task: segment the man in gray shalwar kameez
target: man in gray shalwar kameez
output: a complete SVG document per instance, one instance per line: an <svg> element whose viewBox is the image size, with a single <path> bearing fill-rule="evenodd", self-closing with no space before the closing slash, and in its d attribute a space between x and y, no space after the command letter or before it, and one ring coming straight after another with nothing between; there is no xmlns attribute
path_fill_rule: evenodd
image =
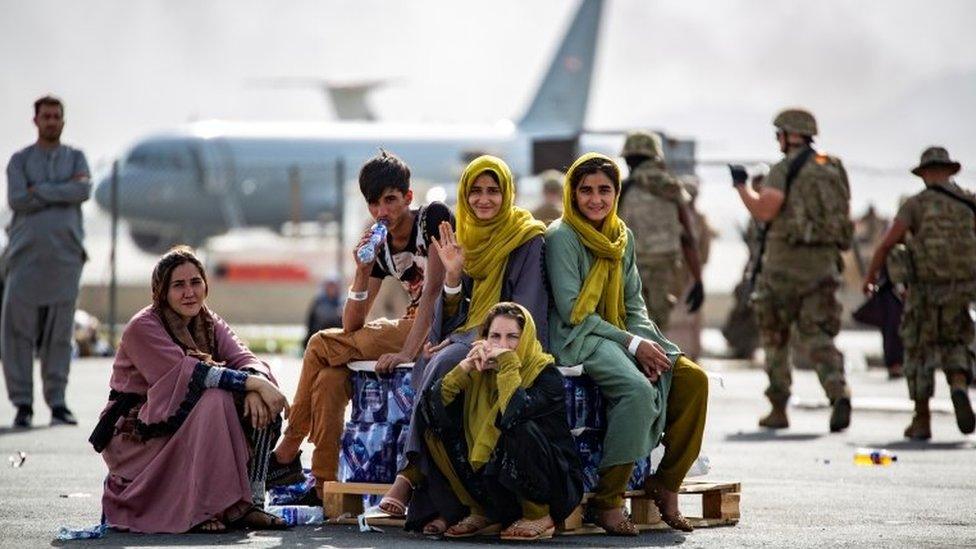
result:
<svg viewBox="0 0 976 549"><path fill-rule="evenodd" d="M64 403L71 355L73 319L82 267L87 258L84 248L81 205L91 194L90 171L82 151L60 144L60 137L64 126L63 105L57 98L45 96L35 102L34 123L38 130L37 142L14 154L7 167L8 203L14 215L8 229L9 241L4 258L5 283L0 334L3 353L3 370L9 398L18 409L14 422L14 427L30 427L32 418L33 391L32 372L35 349L40 359L45 400L52 410L52 424L77 424L76 420Z"/></svg>

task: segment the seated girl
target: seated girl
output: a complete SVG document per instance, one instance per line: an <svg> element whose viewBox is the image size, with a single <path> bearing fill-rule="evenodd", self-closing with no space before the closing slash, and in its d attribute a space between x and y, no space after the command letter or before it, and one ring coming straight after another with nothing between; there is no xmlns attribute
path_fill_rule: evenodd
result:
<svg viewBox="0 0 976 549"><path fill-rule="evenodd" d="M534 321L525 307L505 301L489 309L481 329L482 340L475 342L467 356L420 396L417 405L419 423L413 426L424 440L424 457L435 465L427 474L434 508L432 515L455 517L459 510L467 514L444 533L449 537L465 537L498 533L504 524L510 525L501 534L503 539L532 540L552 537L556 522L567 518L582 498L582 471L566 418L563 378L536 338Z"/></svg>
<svg viewBox="0 0 976 549"><path fill-rule="evenodd" d="M188 247L176 247L162 257L151 274L153 303L136 314L126 327L117 352L110 381L110 400L90 440L107 464L109 470L102 501L105 520L113 528L143 533L220 532L232 526L272 529L284 528L284 522L260 509L263 498L268 455L281 426L280 412L289 410L287 400L278 389L268 366L257 359L237 338L228 325L205 306L208 288L204 266Z"/></svg>
<svg viewBox="0 0 976 549"><path fill-rule="evenodd" d="M414 379L419 388L417 394L428 388L468 354L491 307L500 301L511 301L521 304L541 321L538 336L542 346L546 347L548 295L545 287L543 269L544 224L534 219L529 212L514 205L515 192L512 174L503 160L490 156L480 156L467 166L458 184L457 236L449 223L440 223L440 240L431 243L445 268L445 287L436 309L428 345L416 366ZM423 434L411 430L405 450L408 462L379 506L393 516L403 516L409 500L411 510L408 525L433 512L432 498L440 497L435 493L428 493L425 486L413 494L413 486L420 486L430 464L416 458L424 449ZM446 527L445 520L435 520L427 529L428 533L441 533Z"/></svg>
<svg viewBox="0 0 976 549"><path fill-rule="evenodd" d="M607 426L596 494L589 502L597 523L611 534L636 535L638 530L623 511L623 495L636 460L647 456L660 441L666 450L654 476L644 486L655 500L665 522L674 528L689 531L693 528L678 510L677 492L683 479L699 452L705 423L708 387L706 374L661 333L647 315L635 259L633 235L616 214L620 188L619 170L610 158L592 152L579 158L568 171L564 185L564 210L562 218L550 225L546 235L546 268L555 307L550 312L550 342L553 353L562 365L582 364L585 372L598 385L607 403Z"/></svg>

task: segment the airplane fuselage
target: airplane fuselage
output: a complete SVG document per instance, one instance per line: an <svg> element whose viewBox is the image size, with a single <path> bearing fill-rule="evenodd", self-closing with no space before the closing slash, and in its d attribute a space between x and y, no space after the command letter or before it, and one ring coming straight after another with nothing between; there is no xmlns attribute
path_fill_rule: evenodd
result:
<svg viewBox="0 0 976 549"><path fill-rule="evenodd" d="M360 166L382 148L403 158L410 167L414 184L454 184L468 161L481 154L494 154L507 160L517 176L530 174L531 137L519 133L511 123L503 122L493 126L420 126L368 123L252 123L198 122L172 132L151 136L137 142L124 156L119 166L119 212L129 221L134 235L160 234L171 236L157 246L142 246L148 248L163 248L180 239L195 245L207 237L233 228L261 226L278 229L284 221L313 221L334 216L343 205L345 184L356 180ZM97 186L96 201L106 210L111 209L110 185L107 177Z"/></svg>

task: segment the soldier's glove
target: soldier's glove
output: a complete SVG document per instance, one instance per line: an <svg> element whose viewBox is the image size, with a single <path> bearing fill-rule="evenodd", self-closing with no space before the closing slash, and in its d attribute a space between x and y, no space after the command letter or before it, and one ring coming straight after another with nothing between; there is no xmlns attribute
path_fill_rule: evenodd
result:
<svg viewBox="0 0 976 549"><path fill-rule="evenodd" d="M685 300L689 313L695 313L700 309L704 301L704 293L703 284L699 279L689 291Z"/></svg>
<svg viewBox="0 0 976 549"><path fill-rule="evenodd" d="M745 167L741 165L737 164L730 164L728 165L733 182L733 186L743 185L747 182L748 176Z"/></svg>

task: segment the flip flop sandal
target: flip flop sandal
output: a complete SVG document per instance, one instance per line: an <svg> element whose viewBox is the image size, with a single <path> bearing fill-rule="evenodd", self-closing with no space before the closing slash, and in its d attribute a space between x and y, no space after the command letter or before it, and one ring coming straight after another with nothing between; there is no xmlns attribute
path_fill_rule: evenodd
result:
<svg viewBox="0 0 976 549"><path fill-rule="evenodd" d="M444 536L450 538L464 538L480 536L486 536L498 534L503 526L499 523L493 523L486 517L473 515L469 515L445 531ZM472 529L462 533L451 533L450 530L458 526Z"/></svg>
<svg viewBox="0 0 976 549"><path fill-rule="evenodd" d="M536 541L542 539L548 539L552 538L555 532L555 525L548 527L543 527L543 519L533 520L520 519L514 523L501 533L500 539L508 541ZM518 535L514 532L518 531L529 532L529 536Z"/></svg>
<svg viewBox="0 0 976 549"><path fill-rule="evenodd" d="M255 505L247 509L236 519L230 521L229 525L238 528L248 528L252 530L285 530L290 527L284 520L266 511ZM267 524L263 523L256 523L248 520L255 512L271 518Z"/></svg>
<svg viewBox="0 0 976 549"><path fill-rule="evenodd" d="M189 533L214 534L222 534L228 531L228 526L218 519L212 518L198 524L189 531ZM213 525L217 525L218 524L222 527L218 528L206 528L206 526Z"/></svg>

